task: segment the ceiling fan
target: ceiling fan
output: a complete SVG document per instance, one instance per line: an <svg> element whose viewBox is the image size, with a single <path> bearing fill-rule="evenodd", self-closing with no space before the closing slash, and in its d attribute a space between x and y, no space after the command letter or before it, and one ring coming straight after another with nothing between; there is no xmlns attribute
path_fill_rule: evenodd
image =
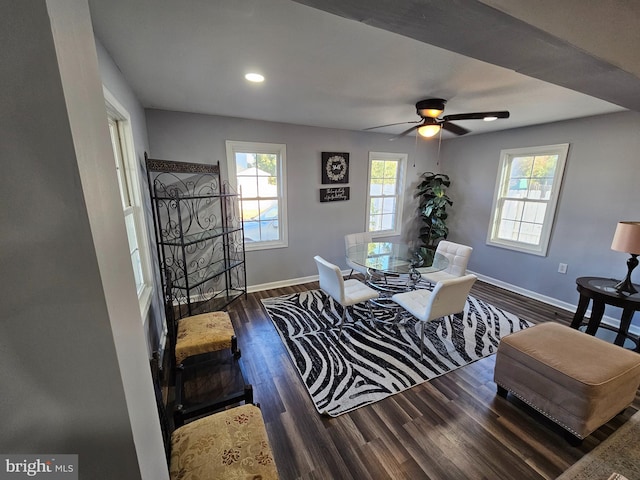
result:
<svg viewBox="0 0 640 480"><path fill-rule="evenodd" d="M420 100L416 104L416 112L421 118L421 120L395 123L368 128L364 130L369 130L391 126L411 123L416 124L392 138L392 140L406 135L416 129L421 136L428 137L434 136L443 129L457 135L463 135L471 131L454 123L451 121L468 120L479 120L492 121L501 118L509 118L510 114L508 111L478 112L447 115L440 117L445 109L446 100L437 98Z"/></svg>

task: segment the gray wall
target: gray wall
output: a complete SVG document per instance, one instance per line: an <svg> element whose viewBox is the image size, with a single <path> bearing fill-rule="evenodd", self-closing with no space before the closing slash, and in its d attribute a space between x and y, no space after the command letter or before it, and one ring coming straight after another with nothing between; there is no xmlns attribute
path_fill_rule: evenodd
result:
<svg viewBox="0 0 640 480"><path fill-rule="evenodd" d="M640 220L640 114L632 111L488 134L459 138L445 142L443 149L445 171L452 177L451 195L456 201L450 219L450 239L474 246L469 269L514 286L575 305L578 299L575 282L578 276L600 276L622 278L625 274L628 255L609 249L618 220ZM569 143L570 148L547 257L531 255L486 245L486 240L501 149L554 144ZM566 276L557 272L559 262L569 264ZM634 280L640 283L639 273L635 272Z"/></svg>
<svg viewBox="0 0 640 480"><path fill-rule="evenodd" d="M137 303L106 120L87 0L0 2L0 73L3 87L0 91L0 153L5 181L0 192L0 270L4 274L0 295L2 332L0 336L0 382L3 387L0 402L0 453L79 454L80 478L105 479L168 478L151 382L145 341Z"/></svg>
<svg viewBox="0 0 640 480"><path fill-rule="evenodd" d="M368 151L403 151L410 155L407 202L411 202L417 176L424 171L443 171L451 176L452 186L449 193L455 204L450 210L450 240L468 244L475 248L468 268L494 283L571 309L578 302L574 278L587 275L621 277L626 274L626 255L609 249L618 220L638 220L639 189L640 114L628 112L445 140L437 163L437 144L409 139L391 143L386 135L307 127L222 117L152 110L146 110L151 151L160 158L204 162L220 160L226 171L224 143L226 139L282 143L287 144L290 248L247 253L248 283L252 286L315 275L312 256L318 253L344 267L342 237L346 233L364 229L364 220ZM541 257L485 245L501 149L553 144L571 143L554 227L547 256ZM351 151L351 201L320 205L316 196L320 183L320 151ZM415 228L415 202L405 208L405 238L414 238L409 228ZM560 262L569 264L567 274L556 273ZM608 309L607 314L617 319L621 313Z"/></svg>
<svg viewBox="0 0 640 480"><path fill-rule="evenodd" d="M405 153L409 155L406 183L408 190L404 212L404 224L411 223L415 215L415 203L412 194L419 174L438 168L436 161L437 149L433 143L416 142L414 137L388 141L391 135L310 127L234 118L154 110L147 110L147 122L151 153L154 158L205 163L220 161L224 178L227 174L225 140L279 143L287 144L287 188L289 231L289 247L285 248L247 252L247 281L250 287L318 275L312 256L320 255L346 269L344 239L344 234L364 231L365 227L368 156L370 151ZM321 186L321 151L350 152L350 176L351 197L349 201L319 203L319 190Z"/></svg>

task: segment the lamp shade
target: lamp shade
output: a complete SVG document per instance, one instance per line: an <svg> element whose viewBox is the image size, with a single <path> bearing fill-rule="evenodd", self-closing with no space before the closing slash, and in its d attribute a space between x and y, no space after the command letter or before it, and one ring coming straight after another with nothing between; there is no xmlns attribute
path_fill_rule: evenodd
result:
<svg viewBox="0 0 640 480"><path fill-rule="evenodd" d="M611 247L612 250L633 254L640 255L640 222L623 221L618 223L614 236Z"/></svg>

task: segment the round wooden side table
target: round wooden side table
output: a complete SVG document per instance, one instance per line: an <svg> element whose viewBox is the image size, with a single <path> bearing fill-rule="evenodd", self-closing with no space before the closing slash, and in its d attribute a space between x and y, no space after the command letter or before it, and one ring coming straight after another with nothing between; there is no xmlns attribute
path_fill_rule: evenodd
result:
<svg viewBox="0 0 640 480"><path fill-rule="evenodd" d="M580 277L576 279L577 289L580 295L579 303L570 327L577 329L581 326L590 301L594 301L591 315L585 332L590 335L594 335L599 327L605 310L605 305L611 305L623 309L619 328L614 330L618 332L614 342L618 346L623 346L627 338L634 342L636 346L635 351L640 352L640 339L628 332L634 313L640 309L640 293L629 295L618 294L614 287L619 280L599 277ZM634 285L640 292L640 285Z"/></svg>

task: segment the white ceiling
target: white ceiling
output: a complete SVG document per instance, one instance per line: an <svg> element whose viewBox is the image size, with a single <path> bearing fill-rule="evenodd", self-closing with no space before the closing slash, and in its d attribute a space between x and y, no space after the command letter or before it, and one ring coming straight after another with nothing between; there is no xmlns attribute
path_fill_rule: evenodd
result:
<svg viewBox="0 0 640 480"><path fill-rule="evenodd" d="M386 30L287 0L89 0L96 36L113 58L144 107L256 119L312 126L359 130L378 125L417 120L414 103L424 98L437 97L448 99L446 114L509 109L511 118L489 123L475 120L457 123L477 133L621 111L626 109L600 99L431 45L387 30L403 31L395 26ZM250 84L242 77L249 71L261 72L266 78L264 84ZM374 131L392 134L407 129L407 124ZM465 39L464 32L456 32L456 38Z"/></svg>

